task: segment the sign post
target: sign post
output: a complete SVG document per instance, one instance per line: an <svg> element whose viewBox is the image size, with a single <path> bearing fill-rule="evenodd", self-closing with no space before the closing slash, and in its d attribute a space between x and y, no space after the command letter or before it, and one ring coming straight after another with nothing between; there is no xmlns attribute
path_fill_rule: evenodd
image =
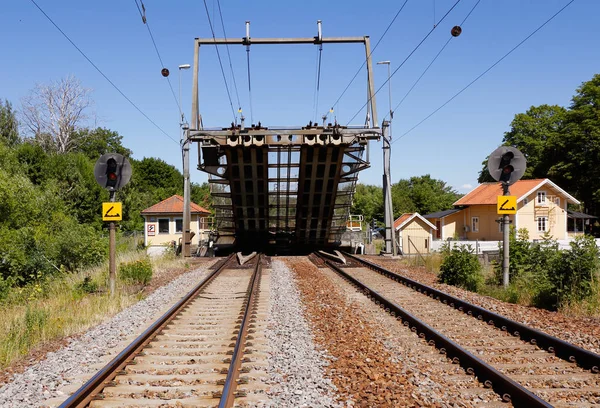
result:
<svg viewBox="0 0 600 408"><path fill-rule="evenodd" d="M94 173L97 182L109 191L109 202L102 203L102 217L103 221L109 221L109 287L111 296L115 295L116 277L116 226L115 221L122 221L122 203L115 201L115 194L118 189L129 182L132 172L131 166L127 158L117 153L109 153L100 157L96 163Z"/></svg>
<svg viewBox="0 0 600 408"><path fill-rule="evenodd" d="M517 214L517 197L510 195L509 186L513 184L523 176L526 168L526 160L524 156L518 149L508 146L501 146L490 154L488 161L488 168L490 175L502 184L503 195L497 197L497 213L503 216L502 220L503 232L503 286L508 288L509 282L509 227L510 223L509 214Z"/></svg>

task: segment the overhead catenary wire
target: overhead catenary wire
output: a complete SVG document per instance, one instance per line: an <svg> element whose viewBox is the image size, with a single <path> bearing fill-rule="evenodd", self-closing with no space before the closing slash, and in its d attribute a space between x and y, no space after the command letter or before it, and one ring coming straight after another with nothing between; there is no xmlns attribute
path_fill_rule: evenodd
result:
<svg viewBox="0 0 600 408"><path fill-rule="evenodd" d="M356 113L352 117L348 122L348 124L361 112L391 79L398 71L411 57L420 47L444 20L458 4L462 0L457 0L453 5L444 15L438 22L425 36L419 43L393 72L376 91L373 95L371 95L368 99Z"/></svg>
<svg viewBox="0 0 600 408"><path fill-rule="evenodd" d="M401 106L404 101L410 94L416 86L428 71L437 59L442 53L451 41L455 37L451 35L450 37L442 47L422 73L407 92L396 106L391 110L392 114ZM473 12L481 0L477 0L475 4L471 9L467 15L463 20L460 25L462 27ZM384 119L384 121L387 117L387 113Z"/></svg>
<svg viewBox="0 0 600 408"><path fill-rule="evenodd" d="M323 48L322 43L319 46L317 53L317 65L315 77L316 87L314 98L315 113L314 118L315 123L317 122L318 118L317 119L319 104L320 82L321 71L322 53Z"/></svg>
<svg viewBox="0 0 600 408"><path fill-rule="evenodd" d="M134 0L141 18L148 31L156 53L158 58L161 65L161 69L166 67L163 61L159 51L151 29L146 17L145 12L145 8L142 2L142 9L138 3L138 0ZM181 117L182 111L179 101L175 93L171 82L169 77L166 77L167 81L175 102L178 108L180 118Z"/></svg>
<svg viewBox="0 0 600 408"><path fill-rule="evenodd" d="M253 114L252 93L251 81L250 60L250 47L249 44L246 48L247 62L247 77L249 96L249 102L251 118L251 123L253 124L254 123Z"/></svg>
<svg viewBox="0 0 600 408"><path fill-rule="evenodd" d="M347 91L363 68L366 64L368 60L374 52L398 17L408 2L408 0L405 0L404 2L398 11L388 25L386 29L373 48L367 57L363 62L350 81L343 91L337 99L331 106L331 109L323 116L327 117L334 109L338 104Z"/></svg>
<svg viewBox="0 0 600 408"><path fill-rule="evenodd" d="M238 112L241 112L242 109L239 96L238 89L232 62L229 48L229 44L225 43L228 59L230 69L232 77L232 80L236 96L238 107ZM220 0L217 0L217 3L223 34L226 41L227 37L224 22L223 16L220 4Z"/></svg>
<svg viewBox="0 0 600 408"><path fill-rule="evenodd" d="M219 50L216 40L215 32L213 27L212 22L206 1L207 0L203 0L209 25L215 45L217 55L220 68L225 85L227 94L229 101L234 122L237 122L237 116L236 116L227 80L223 66Z"/></svg>
<svg viewBox="0 0 600 408"><path fill-rule="evenodd" d="M436 109L415 125L391 143L393 143L406 136L419 126L438 112L466 90L490 71L497 65L517 49L550 22L572 4L575 0L570 0L567 4L560 9L521 41L488 68L449 99Z"/></svg>
<svg viewBox="0 0 600 408"><path fill-rule="evenodd" d="M109 79L107 75L82 51L71 39L49 16L36 2L35 0L30 0L51 23L74 47L116 90L141 114L160 131L167 137L177 144L179 145L179 141L172 137L157 124L145 113L118 87L117 87L115 83Z"/></svg>

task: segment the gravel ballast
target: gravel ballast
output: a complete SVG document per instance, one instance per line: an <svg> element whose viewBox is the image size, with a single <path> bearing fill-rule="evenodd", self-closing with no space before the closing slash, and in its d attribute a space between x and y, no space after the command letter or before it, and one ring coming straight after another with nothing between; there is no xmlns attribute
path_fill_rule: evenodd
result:
<svg viewBox="0 0 600 408"><path fill-rule="evenodd" d="M365 259L406 277L462 299L475 305L482 307L516 321L529 326L600 355L600 319L567 316L559 312L550 311L537 308L508 303L449 285L437 283L437 276L433 273L429 272L422 268L408 267L397 260L384 259L380 257L367 256Z"/></svg>
<svg viewBox="0 0 600 408"><path fill-rule="evenodd" d="M268 392L270 401L255 406L282 407L338 407L334 397L336 390L332 382L324 377L324 368L327 363L325 352L315 347L311 329L304 316L305 309L301 302L299 292L290 270L280 260L275 260L272 264L268 327L265 334L267 338L270 351L268 360L269 364L269 379L265 382L271 386Z"/></svg>
<svg viewBox="0 0 600 408"><path fill-rule="evenodd" d="M326 367L326 372L338 389L338 402L360 407L384 407L419 406L413 395L414 387L409 383L402 362L394 360L383 343L375 334L377 328L359 313L360 305L356 302L349 302L339 288L328 279L305 257L288 257L285 262L294 271L301 294L314 334L316 343L329 353L330 364Z"/></svg>
<svg viewBox="0 0 600 408"><path fill-rule="evenodd" d="M28 368L21 374L16 374L11 382L0 388L0 407L43 406L47 400L59 401L68 397L68 393L60 389L70 386L79 386L98 371L97 364L105 362L107 354L119 352L121 350L112 350L125 340L139 334L158 317L157 313L161 312L181 298L206 275L211 263L202 266L177 278L164 286L157 289L145 299L122 311L109 320L91 329L81 336L70 340L67 346L56 352L48 353L46 359Z"/></svg>

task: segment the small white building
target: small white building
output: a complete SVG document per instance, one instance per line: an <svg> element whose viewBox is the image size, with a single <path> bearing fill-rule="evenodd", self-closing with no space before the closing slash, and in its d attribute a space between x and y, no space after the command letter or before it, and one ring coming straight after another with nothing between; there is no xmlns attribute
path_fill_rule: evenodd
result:
<svg viewBox="0 0 600 408"><path fill-rule="evenodd" d="M141 213L145 220L144 235L145 241L144 241L149 253L156 252L159 248L162 249L170 245L173 241L178 245L183 235L183 197L175 195L145 209ZM202 240L208 239L208 234L210 230L209 220L210 212L202 207L192 202L190 207L191 209L191 215L190 230L195 234L191 242L191 246L198 246Z"/></svg>

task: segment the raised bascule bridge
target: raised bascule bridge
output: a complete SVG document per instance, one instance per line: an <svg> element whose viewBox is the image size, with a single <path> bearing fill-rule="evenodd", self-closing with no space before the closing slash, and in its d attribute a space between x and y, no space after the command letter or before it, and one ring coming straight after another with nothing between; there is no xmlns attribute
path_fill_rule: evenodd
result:
<svg viewBox="0 0 600 408"><path fill-rule="evenodd" d="M310 126L294 129L272 129L257 127L244 128L240 126L228 129L192 131L190 137L199 144L201 154L199 169L209 173L218 233L216 244L225 245L235 245L241 249L260 250L270 246L281 248L310 249L340 244L341 236L345 229L359 172L369 167L368 161L363 156L369 140L380 136L379 129L349 128L337 126Z"/></svg>
<svg viewBox="0 0 600 408"><path fill-rule="evenodd" d="M185 130L184 155L185 201L189 209L189 149L194 142L198 147L198 169L208 173L214 200L216 237L213 243L219 248L234 247L238 250L267 251L275 247L279 254L291 249L296 252L339 245L345 229L359 172L369 167L369 140L380 140L383 130L378 126L369 37L346 37L322 38L320 24L318 36L306 38L250 38L247 24L246 37L239 39L196 39L192 91L192 115L190 128ZM240 123L223 128L209 129L203 127L199 104L199 57L201 46L243 45L249 51L251 45L266 45L311 44L321 46L326 43L356 43L364 45L366 69L366 118L364 126L341 126L336 123L326 123L326 116L321 124L310 122L304 127L263 127L261 123L245 126L243 117ZM189 225L184 214L184 226ZM189 246L182 249L189 254Z"/></svg>

